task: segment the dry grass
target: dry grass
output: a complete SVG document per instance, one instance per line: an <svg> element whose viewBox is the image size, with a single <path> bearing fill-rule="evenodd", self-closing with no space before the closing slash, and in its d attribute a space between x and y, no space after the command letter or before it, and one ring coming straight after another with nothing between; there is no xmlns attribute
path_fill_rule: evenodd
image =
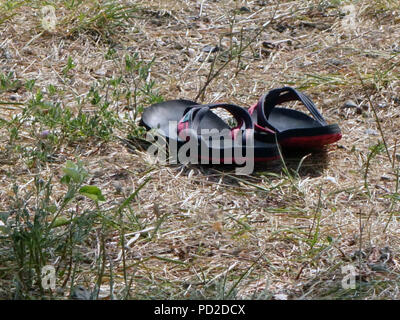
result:
<svg viewBox="0 0 400 320"><path fill-rule="evenodd" d="M105 11L100 22L92 20L95 1L88 1L83 20L63 0L56 11L59 23L52 32L44 31L40 24L41 1L24 1L24 5L8 10L3 1L0 18L0 74L14 73L12 80L36 79L35 88L47 93L50 84L57 88L58 96L45 98L78 113L77 97L85 97L94 83L118 76L120 62L104 57L111 46L119 55L136 52L145 63L155 59L148 78L155 81L158 92L165 100L180 98L194 99L201 91L212 67L214 72L228 60L230 54L259 34L240 55L225 66L206 88L203 102L226 101L249 107L269 89L286 85L302 88L311 96L329 123L340 123L343 139L324 152L308 155L298 169L302 156L286 155L285 161L289 171L284 171L280 162L269 165L259 165L251 176L235 176L233 167L164 165L156 164L139 148L132 150L117 137L126 138L133 123L123 116L132 112L122 108L128 101L121 99L110 107L122 117L110 138L68 141L68 136L53 149L54 161L40 161L19 150L37 146L43 125L26 122L19 128L19 138L10 144L10 132L0 123L0 211L9 211L13 185L17 184L25 194L33 189L33 178L39 174L45 180L52 176L55 204L67 188L59 182L66 160L82 159L90 175L89 183L98 186L107 199L100 208L114 220L116 207L148 178L147 182L122 218L127 246L124 269L120 241L122 229L108 226L105 243L107 259L100 296L109 299L110 269L112 274L114 297L123 298L127 278L131 283L130 296L134 298L268 298L399 299L399 226L397 137L399 132L400 88L399 75L400 11L396 1L359 1L353 16L339 1L287 1L276 4L272 1L167 1L113 1L127 5L132 9L132 16L123 17L122 24L114 24L119 20ZM81 249L85 247L84 259L78 263L74 283L93 289L98 272L97 263L101 250L100 226L95 226L92 233ZM21 111L35 93L17 84L0 91L0 109L0 119L9 120ZM10 297L14 291L13 274L9 274L10 260L0 267L0 296ZM353 264L359 273L357 290L343 290L341 266ZM64 273L56 282L65 289L53 294L57 298L68 296L70 283ZM71 205L71 211L96 210L91 201L82 199ZM201 51L205 45L222 46L222 50L211 54ZM384 139L387 146L373 155L370 150ZM76 66L66 74L62 74L70 56ZM347 99L354 100L361 108L342 108ZM88 101L82 108L89 113L96 111ZM366 254L357 259L359 249Z"/></svg>

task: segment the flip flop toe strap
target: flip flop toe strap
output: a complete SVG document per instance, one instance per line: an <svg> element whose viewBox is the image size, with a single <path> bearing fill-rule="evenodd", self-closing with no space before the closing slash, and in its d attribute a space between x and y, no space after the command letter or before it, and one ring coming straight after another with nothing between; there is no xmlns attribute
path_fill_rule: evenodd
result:
<svg viewBox="0 0 400 320"><path fill-rule="evenodd" d="M182 134L184 130L189 129L198 134L201 134L200 129L200 124L206 114L212 109L221 108L227 110L234 117L238 124L235 128L231 129L233 139L241 129L247 130L254 130L254 124L252 119L248 112L244 109L238 106L231 104L226 104L222 103L220 104L211 104L195 106L186 110L184 115L178 125L178 134ZM243 134L243 139L245 136Z"/></svg>

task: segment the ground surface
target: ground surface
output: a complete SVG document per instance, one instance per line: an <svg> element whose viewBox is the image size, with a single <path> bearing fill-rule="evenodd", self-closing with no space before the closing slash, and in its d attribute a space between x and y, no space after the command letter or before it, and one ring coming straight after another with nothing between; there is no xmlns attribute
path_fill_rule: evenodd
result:
<svg viewBox="0 0 400 320"><path fill-rule="evenodd" d="M51 294L56 299L89 294L104 299L116 298L217 299L227 298L264 299L399 299L399 156L397 149L400 108L399 54L400 50L400 9L397 1L212 1L2 1L0 5L0 179L0 297L5 298L28 298L51 295L37 280L43 265L56 266L56 289ZM144 133L137 125L143 108L157 101L182 98L204 102L227 101L249 108L265 91L285 85L294 86L309 94L329 123L340 123L343 139L322 152L299 156L288 155L273 164L258 165L251 176L236 176L234 167L165 165L154 162L145 152ZM356 276L355 290L342 286L352 267ZM55 7L56 25L51 24L51 8L43 12L42 8L49 4ZM86 184L97 188L81 189ZM73 286L82 286L77 294Z"/></svg>

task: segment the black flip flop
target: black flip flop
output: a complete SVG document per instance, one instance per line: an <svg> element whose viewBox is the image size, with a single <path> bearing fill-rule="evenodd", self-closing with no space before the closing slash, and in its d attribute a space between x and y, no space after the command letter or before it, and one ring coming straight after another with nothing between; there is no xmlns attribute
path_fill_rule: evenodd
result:
<svg viewBox="0 0 400 320"><path fill-rule="evenodd" d="M251 159L247 157L251 157L255 162L270 161L279 158L279 152L275 143L268 143L254 139L254 124L247 110L238 106L230 104L217 104L199 105L193 101L185 100L172 100L152 105L144 110L140 124L148 129L155 129L169 141L173 140L177 142L178 149L190 141L198 146L198 158L206 159L209 161L216 161L220 163L242 163ZM238 123L238 127L232 128L210 109L222 108L231 113ZM252 152L248 156L247 151L250 146Z"/></svg>
<svg viewBox="0 0 400 320"><path fill-rule="evenodd" d="M261 139L264 135L266 139L270 139L270 133L276 133L279 142L283 147L300 149L307 149L320 148L324 146L340 140L342 136L340 128L337 124L328 125L325 120L309 97L295 89L290 87L285 87L272 90L266 94L253 106L249 110L255 124L255 128L258 132L257 138ZM300 100L310 112L313 118L302 112L286 108L275 107L284 102Z"/></svg>

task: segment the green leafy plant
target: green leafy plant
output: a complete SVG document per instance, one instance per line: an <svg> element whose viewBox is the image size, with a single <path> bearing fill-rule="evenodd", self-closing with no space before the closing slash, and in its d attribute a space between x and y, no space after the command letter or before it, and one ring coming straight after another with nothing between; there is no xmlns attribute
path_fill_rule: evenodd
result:
<svg viewBox="0 0 400 320"><path fill-rule="evenodd" d="M11 206L0 218L4 222L0 232L1 239L7 243L9 250L0 255L0 259L4 259L13 271L14 279L17 283L13 298L26 298L34 294L37 287L41 295L46 294L41 281L43 267L53 262L56 255L61 257L61 263L66 257L66 253L74 254L78 244L86 238L98 216L97 212L86 211L79 215L72 211L67 211L68 206L80 193L99 200L104 199L99 189L94 186L86 187L82 186L88 174L79 160L77 163L68 162L63 170L64 174L61 180L69 188L58 203L54 201L53 180L44 181L39 176L35 176L33 189L23 191L19 186L14 185ZM60 274L65 274L59 268Z"/></svg>
<svg viewBox="0 0 400 320"><path fill-rule="evenodd" d="M12 72L10 72L6 74L2 73L0 73L0 93L6 91L13 91L11 92L17 91L21 86L22 88L22 82L19 80L15 78L15 74Z"/></svg>
<svg viewBox="0 0 400 320"><path fill-rule="evenodd" d="M130 27L130 23L131 19L139 18L136 14L138 11L137 5L133 4L116 3L115 1L100 1L96 0L84 1L73 1L67 1L65 5L68 10L68 14L60 21L60 25L66 25L70 26L68 33L74 35L84 32L98 35L104 38L105 40L112 36L118 28L123 28Z"/></svg>
<svg viewBox="0 0 400 320"><path fill-rule="evenodd" d="M69 72L70 71L74 68L76 67L76 66L73 61L71 57L69 55L66 66L62 69L62 72L64 76L67 76Z"/></svg>

